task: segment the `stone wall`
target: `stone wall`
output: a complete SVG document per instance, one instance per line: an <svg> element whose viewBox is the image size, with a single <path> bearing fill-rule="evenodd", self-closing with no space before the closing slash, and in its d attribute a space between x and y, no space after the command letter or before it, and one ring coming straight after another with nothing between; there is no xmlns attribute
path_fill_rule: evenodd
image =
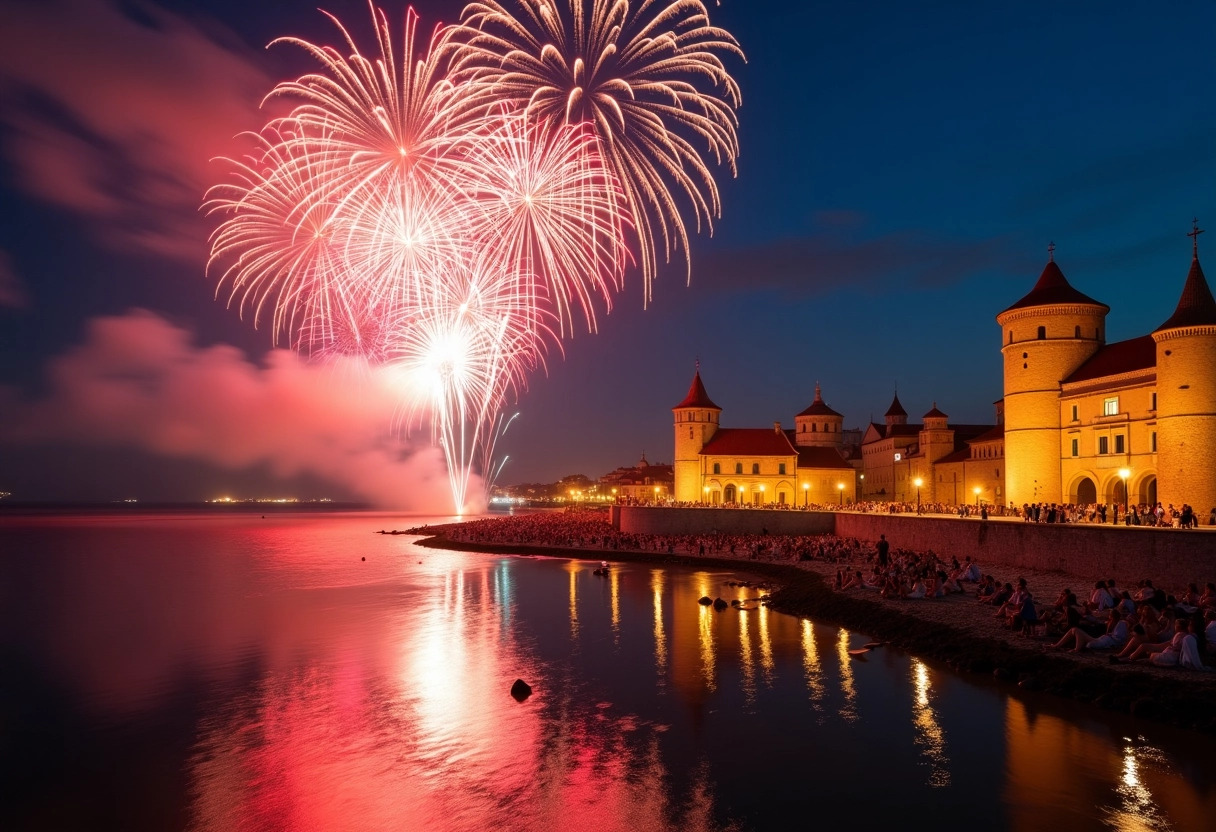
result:
<svg viewBox="0 0 1216 832"><path fill-rule="evenodd" d="M613 506L609 517L614 527L625 533L652 534L705 534L717 532L736 534L761 534L766 530L771 534L819 534L832 533L834 529L833 513L827 512L809 512L751 509L704 508L670 508L638 506Z"/></svg>
<svg viewBox="0 0 1216 832"><path fill-rule="evenodd" d="M1065 572L1085 579L1114 578L1127 588L1143 577L1150 577L1160 586L1177 589L1192 581L1216 580L1216 533L1206 527L1196 531L1073 524L1065 525L1029 524L1018 521L968 519L906 515L695 508L668 508L612 506L612 524L622 532L669 534L740 533L813 534L831 533L873 542L883 533L894 547L933 551L944 557L969 555L981 562Z"/></svg>

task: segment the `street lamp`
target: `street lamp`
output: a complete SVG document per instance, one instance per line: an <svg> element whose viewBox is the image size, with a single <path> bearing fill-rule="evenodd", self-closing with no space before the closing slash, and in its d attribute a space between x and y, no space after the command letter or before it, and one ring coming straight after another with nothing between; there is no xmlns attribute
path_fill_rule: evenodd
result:
<svg viewBox="0 0 1216 832"><path fill-rule="evenodd" d="M917 489L917 515L921 515L921 494L920 490L923 484L923 479L919 477L914 479L914 484Z"/></svg>
<svg viewBox="0 0 1216 832"><path fill-rule="evenodd" d="M741 507L741 505L745 504L745 499L744 495L746 491L746 486L741 485L738 489L738 503Z"/></svg>
<svg viewBox="0 0 1216 832"><path fill-rule="evenodd" d="M809 501L809 483L805 482L801 485L804 492L804 508L808 507Z"/></svg>
<svg viewBox="0 0 1216 832"><path fill-rule="evenodd" d="M976 502L977 508L979 505L979 496L981 492L981 487L977 486L973 488L973 491L976 496Z"/></svg>
<svg viewBox="0 0 1216 832"><path fill-rule="evenodd" d="M765 490L765 485L761 484L759 487L760 496L758 499L757 505L762 505L764 497L763 497Z"/></svg>
<svg viewBox="0 0 1216 832"><path fill-rule="evenodd" d="M656 505L658 505L660 488L656 486L654 489L654 496L655 494L654 500Z"/></svg>
<svg viewBox="0 0 1216 832"><path fill-rule="evenodd" d="M707 485L703 487L703 502L708 505L709 502L709 495L710 487Z"/></svg>
<svg viewBox="0 0 1216 832"><path fill-rule="evenodd" d="M1118 472L1119 476L1122 481L1123 485L1125 501L1124 506L1124 513L1125 521L1128 514L1128 507L1129 499L1127 482L1131 472L1128 468L1121 468Z"/></svg>
<svg viewBox="0 0 1216 832"><path fill-rule="evenodd" d="M837 484L839 495L839 504L843 507L843 498L844 484L845 483L841 482Z"/></svg>

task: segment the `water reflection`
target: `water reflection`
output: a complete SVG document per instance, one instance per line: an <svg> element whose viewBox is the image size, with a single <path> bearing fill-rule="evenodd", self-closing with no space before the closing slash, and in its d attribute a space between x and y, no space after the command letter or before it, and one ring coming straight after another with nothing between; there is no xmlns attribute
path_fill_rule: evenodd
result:
<svg viewBox="0 0 1216 832"><path fill-rule="evenodd" d="M653 596L653 628L655 660L657 675L657 682L660 687L665 687L667 670L667 642L664 628L663 611L664 571L660 569L653 569L651 573L651 588Z"/></svg>
<svg viewBox="0 0 1216 832"><path fill-rule="evenodd" d="M745 705L750 708L754 706L756 695L755 670L749 631L749 621L751 617L751 610L741 610L738 614L738 620L740 660L742 675L742 684Z"/></svg>
<svg viewBox="0 0 1216 832"><path fill-rule="evenodd" d="M839 711L840 717L846 721L853 721L857 720L856 701L856 693L853 680L852 658L849 654L849 644L850 634L845 628L839 628L837 639L837 655L839 662L840 686L843 697L843 703Z"/></svg>
<svg viewBox="0 0 1216 832"><path fill-rule="evenodd" d="M912 676L914 687L913 722L916 732L916 741L926 762L932 768L927 784L936 788L950 785L949 759L946 753L945 736L932 707L930 697L931 685L929 668L922 662L913 658L912 665Z"/></svg>
<svg viewBox="0 0 1216 832"><path fill-rule="evenodd" d="M38 657L0 685L0 713L31 714L21 733L0 733L5 758L34 761L0 806L0 829L47 828L35 821L66 804L88 818L102 793L127 823L76 823L73 828L236 830L473 829L722 830L738 819L746 829L777 828L807 807L806 762L821 754L832 763L816 770L816 819L828 826L855 824L862 804L867 826L909 826L908 808L937 793L932 822L944 829L978 823L1025 832L1053 829L1206 830L1216 813L1216 783L1208 757L1155 728L1142 738L1100 713L1033 709L1025 701L884 648L859 660L848 655L852 633L756 608L717 610L697 605L698 597L718 595L729 574L616 564L608 580L591 576L592 563L411 550L407 539L370 538L366 519L347 524L180 526L149 544L144 530L100 528L23 543L0 576L0 645L11 655ZM536 692L522 704L506 695L514 678L528 679ZM62 765L41 775L37 765L47 747L64 749ZM161 803L170 814L130 823L138 811ZM165 771L185 773L177 786L166 784Z"/></svg>
<svg viewBox="0 0 1216 832"><path fill-rule="evenodd" d="M824 695L823 673L820 664L817 647L815 640L815 629L811 620L803 618L801 622L802 628L803 664L806 683L813 709L818 712L822 711L821 703Z"/></svg>

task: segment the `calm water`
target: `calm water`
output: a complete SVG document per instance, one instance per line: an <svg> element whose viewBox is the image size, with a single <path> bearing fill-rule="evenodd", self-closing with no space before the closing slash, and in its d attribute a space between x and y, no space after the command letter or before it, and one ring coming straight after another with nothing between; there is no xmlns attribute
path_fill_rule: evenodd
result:
<svg viewBox="0 0 1216 832"><path fill-rule="evenodd" d="M845 822L854 828L1212 830L1216 816L1216 766L1211 739L1142 725L991 686L884 648L852 660L846 651L869 640L866 635L761 609L716 613L695 603L701 595L745 598L756 592L722 585L732 574L620 564L605 578L592 575L595 562L440 552L413 547L412 539L371 534L415 522L372 514L0 518L0 829L243 830L691 830L811 828ZM536 693L522 705L507 694L517 676L530 681Z"/></svg>

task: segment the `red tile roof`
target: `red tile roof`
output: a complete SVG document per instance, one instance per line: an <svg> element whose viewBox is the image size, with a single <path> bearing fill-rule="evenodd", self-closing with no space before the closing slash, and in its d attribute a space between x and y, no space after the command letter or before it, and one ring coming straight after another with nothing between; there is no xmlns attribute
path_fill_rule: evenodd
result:
<svg viewBox="0 0 1216 832"><path fill-rule="evenodd" d="M689 408L703 408L721 410L708 396L697 370L688 393L684 400L672 409Z"/></svg>
<svg viewBox="0 0 1216 832"><path fill-rule="evenodd" d="M1180 300L1172 316L1155 331L1194 326L1216 325L1216 301L1202 271L1197 254L1193 258Z"/></svg>
<svg viewBox="0 0 1216 832"><path fill-rule="evenodd" d="M797 453L784 431L778 432L771 429L736 429L722 428L717 431L701 451L701 455L742 456L793 456Z"/></svg>
<svg viewBox="0 0 1216 832"><path fill-rule="evenodd" d="M1156 363L1156 353L1155 344L1151 335L1145 335L1140 337L1105 345L1062 382L1066 384L1090 380L1155 367Z"/></svg>
<svg viewBox="0 0 1216 832"><path fill-rule="evenodd" d="M1030 292L1005 310L1006 312L1016 309L1036 306L1060 304L1084 304L1100 306L1110 311L1108 306L1083 294L1070 285L1054 260L1049 260L1036 284Z"/></svg>
<svg viewBox="0 0 1216 832"><path fill-rule="evenodd" d="M832 469L853 470L851 466L843 459L839 451L835 447L822 446L818 447L801 447L797 449L798 457L797 468L824 469Z"/></svg>

